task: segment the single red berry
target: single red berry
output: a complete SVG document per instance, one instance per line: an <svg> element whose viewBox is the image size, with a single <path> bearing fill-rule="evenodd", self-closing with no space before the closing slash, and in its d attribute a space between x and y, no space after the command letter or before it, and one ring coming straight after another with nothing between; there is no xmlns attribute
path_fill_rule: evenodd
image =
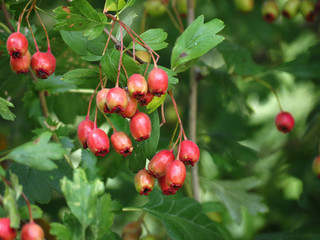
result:
<svg viewBox="0 0 320 240"><path fill-rule="evenodd" d="M173 162L169 163L166 169L166 175L165 173L166 178L166 182L169 187L172 188L178 189L181 188L184 182L186 175L186 168L184 164L182 162L178 160L174 160Z"/></svg>
<svg viewBox="0 0 320 240"><path fill-rule="evenodd" d="M128 96L128 101L127 105L125 109L121 114L122 116L126 118L130 118L133 117L137 110L138 104L137 99L136 99L132 97Z"/></svg>
<svg viewBox="0 0 320 240"><path fill-rule="evenodd" d="M119 87L115 87L115 88L110 89L107 94L107 105L110 110L113 114L113 112L119 113L123 112L126 107L128 102L128 98L127 93L123 89Z"/></svg>
<svg viewBox="0 0 320 240"><path fill-rule="evenodd" d="M134 74L128 79L127 86L129 95L133 97L138 99L146 94L148 90L148 87L147 82L143 76L139 74Z"/></svg>
<svg viewBox="0 0 320 240"><path fill-rule="evenodd" d="M312 166L313 171L317 176L320 180L320 156L317 156L314 160Z"/></svg>
<svg viewBox="0 0 320 240"><path fill-rule="evenodd" d="M315 6L313 2L314 1L308 0L302 0L300 4L300 11L302 15L305 19L306 21L311 22L315 21L315 15L316 17L315 10Z"/></svg>
<svg viewBox="0 0 320 240"><path fill-rule="evenodd" d="M177 191L177 189L169 187L166 182L166 177L165 175L157 179L158 183L159 186L162 191L163 194L166 195L174 195Z"/></svg>
<svg viewBox="0 0 320 240"><path fill-rule="evenodd" d="M96 104L100 111L106 113L110 113L110 111L107 105L107 97L108 91L111 89L105 88L102 89L97 93L96 98Z"/></svg>
<svg viewBox="0 0 320 240"><path fill-rule="evenodd" d="M282 15L285 17L289 19L295 17L297 14L299 10L300 2L300 0L288 0L285 4L282 11Z"/></svg>
<svg viewBox="0 0 320 240"><path fill-rule="evenodd" d="M37 224L33 222L31 222L24 225L21 231L21 240L43 240L44 238L44 232L41 227Z"/></svg>
<svg viewBox="0 0 320 240"><path fill-rule="evenodd" d="M43 52L38 52L34 53L31 59L31 66L33 70L39 78L44 79L48 78L53 72L53 64L48 54Z"/></svg>
<svg viewBox="0 0 320 240"><path fill-rule="evenodd" d="M279 14L279 8L277 3L273 0L265 0L262 7L262 15L265 20L270 23L274 21L278 18Z"/></svg>
<svg viewBox="0 0 320 240"><path fill-rule="evenodd" d="M148 165L148 173L152 175L153 177L157 178L161 177L165 175L166 168L169 163L175 160L175 155L174 157L173 151L166 150L162 150L155 154L151 160Z"/></svg>
<svg viewBox="0 0 320 240"><path fill-rule="evenodd" d="M77 135L79 140L83 146L83 148L87 148L88 147L87 143L88 135L94 128L94 123L92 121L88 120L83 120L78 126L77 131Z"/></svg>
<svg viewBox="0 0 320 240"><path fill-rule="evenodd" d="M275 120L275 124L278 130L284 133L288 133L289 132L293 129L295 122L293 116L288 112L281 112L276 116Z"/></svg>
<svg viewBox="0 0 320 240"><path fill-rule="evenodd" d="M93 153L97 156L105 157L104 156L109 152L110 145L108 136L102 129L96 128L92 130L88 135L87 141L88 147L91 151Z"/></svg>
<svg viewBox="0 0 320 240"><path fill-rule="evenodd" d="M17 234L15 229L11 228L10 223L10 219L8 218L1 218L0 221L0 239L5 240L13 240L15 239Z"/></svg>
<svg viewBox="0 0 320 240"><path fill-rule="evenodd" d="M148 92L144 95L144 96L139 98L138 100L140 105L142 106L146 106L147 105L153 100L154 96L152 93Z"/></svg>
<svg viewBox="0 0 320 240"><path fill-rule="evenodd" d="M134 183L135 185L136 191L142 195L149 195L153 188L155 183L155 179L149 174L148 173L146 169L141 169L135 176Z"/></svg>
<svg viewBox="0 0 320 240"><path fill-rule="evenodd" d="M194 166L195 163L199 161L200 155L200 151L198 145L193 142L189 140L185 140L181 142L180 148L179 159L186 165L190 165Z"/></svg>
<svg viewBox="0 0 320 240"><path fill-rule="evenodd" d="M168 87L168 77L167 73L163 70L159 68L154 68L154 69L150 71L147 81L149 89L149 92L156 96L160 96L166 92Z"/></svg>
<svg viewBox="0 0 320 240"><path fill-rule="evenodd" d="M140 141L148 139L150 137L151 131L152 128L150 119L148 115L142 112L137 112L130 120L130 125L129 123L131 133L133 137L136 141Z"/></svg>
<svg viewBox="0 0 320 240"><path fill-rule="evenodd" d="M114 149L117 152L124 156L127 156L131 154L133 150L133 148L131 140L127 134L123 132L117 131L111 135L111 142Z"/></svg>
<svg viewBox="0 0 320 240"><path fill-rule="evenodd" d="M47 57L48 55L50 59L52 64L52 68L51 69L52 73L55 71L56 67L56 59L50 50L45 53L46 55L47 53Z"/></svg>
<svg viewBox="0 0 320 240"><path fill-rule="evenodd" d="M130 222L124 226L124 228L122 230L122 237L124 237L124 236L129 234L133 234L137 236L138 236L138 240L142 233L142 230L141 223L137 221L138 222Z"/></svg>
<svg viewBox="0 0 320 240"><path fill-rule="evenodd" d="M29 71L29 70L31 58L31 55L29 51L27 51L27 53L23 56L20 58L15 58L11 57L10 60L10 64L12 71L18 73L16 74L25 73Z"/></svg>
<svg viewBox="0 0 320 240"><path fill-rule="evenodd" d="M16 33L12 33L8 38L6 44L8 53L14 58L20 58L26 54L28 50L28 41L25 36L25 35L19 32L14 32Z"/></svg>

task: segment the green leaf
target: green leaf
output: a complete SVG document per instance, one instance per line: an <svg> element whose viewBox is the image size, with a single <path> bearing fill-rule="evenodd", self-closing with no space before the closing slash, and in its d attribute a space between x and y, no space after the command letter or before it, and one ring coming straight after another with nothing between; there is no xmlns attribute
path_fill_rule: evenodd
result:
<svg viewBox="0 0 320 240"><path fill-rule="evenodd" d="M74 9L81 13L81 14L89 19L91 19L95 21L100 21L100 18L98 14L94 8L85 0L75 0L71 2L71 5L73 8Z"/></svg>
<svg viewBox="0 0 320 240"><path fill-rule="evenodd" d="M210 181L206 181L205 186L215 193L226 207L232 217L239 225L242 220L242 216L241 207L247 208L252 215L256 215L258 213L264 213L268 211L267 206L262 202L263 198L255 193L248 193L247 191L261 184L260 180L254 177L250 177L244 179L232 181L224 181L220 180Z"/></svg>
<svg viewBox="0 0 320 240"><path fill-rule="evenodd" d="M77 240L81 239L82 235L82 231L81 226L77 219L71 213L65 212L64 216L63 217L63 223L65 224L55 223L51 223L50 233L56 236L57 236L57 240Z"/></svg>
<svg viewBox="0 0 320 240"><path fill-rule="evenodd" d="M65 81L65 82L77 85L87 84L89 82L93 81L98 82L99 78L99 73L97 70L89 69L74 69L76 70L72 70L64 74L61 80Z"/></svg>
<svg viewBox="0 0 320 240"><path fill-rule="evenodd" d="M164 41L167 39L167 35L169 35L162 29L149 29L140 35L140 36L147 45L151 48L156 51L166 48L168 45L169 44ZM135 49L138 50L146 50L141 45L137 44L135 44ZM130 49L134 48L133 47L133 43L131 42L129 46Z"/></svg>
<svg viewBox="0 0 320 240"><path fill-rule="evenodd" d="M71 211L81 224L84 229L85 229L93 222L96 211L97 203L97 197L101 195L104 191L104 184L100 180L96 180L92 182L88 182L85 172L81 169L75 169L73 177L73 181L69 180L65 177L61 180L61 188L66 199L68 205Z"/></svg>
<svg viewBox="0 0 320 240"><path fill-rule="evenodd" d="M127 157L129 162L129 169L133 172L135 173L145 167L145 163L147 158L150 159L153 157L156 152L158 146L160 135L159 118L158 113L159 112L155 111L149 115L152 125L152 129L150 137L146 140L140 142L134 141L133 140L133 145L134 149L132 153L132 154Z"/></svg>
<svg viewBox="0 0 320 240"><path fill-rule="evenodd" d="M81 152L82 159L81 166L86 172L87 175L89 180L92 180L97 177L97 173L98 169L96 166L97 162L97 158L92 152L85 149L82 149Z"/></svg>
<svg viewBox="0 0 320 240"><path fill-rule="evenodd" d="M114 217L114 215L112 212L112 207L111 209L112 201L110 195L105 194L101 197L100 198L97 203L96 212L95 216L90 226L91 229L95 238L95 239L99 239L101 237L109 231L112 225Z"/></svg>
<svg viewBox="0 0 320 240"><path fill-rule="evenodd" d="M191 24L187 28L177 41L172 51L171 62L171 68L176 72L181 72L187 70L189 66L190 61L194 60L200 57L217 45L222 42L224 38L221 36L216 34L221 31L224 27L224 23L220 20L214 19L204 24L204 17L205 16L201 15Z"/></svg>
<svg viewBox="0 0 320 240"><path fill-rule="evenodd" d="M70 229L66 226L62 224L53 222L54 223L50 223L50 234L55 235L57 240L72 240L72 233Z"/></svg>
<svg viewBox="0 0 320 240"><path fill-rule="evenodd" d="M43 211L39 207L35 205L31 205L31 207L32 215L34 219L38 219L42 218L43 214ZM21 219L26 220L28 220L30 216L29 215L29 209L27 205L25 205L19 208L19 212Z"/></svg>
<svg viewBox="0 0 320 240"><path fill-rule="evenodd" d="M163 94L163 95L159 97L155 96L151 102L147 105L148 113L149 114L155 111L158 107L162 105L167 95L167 93Z"/></svg>
<svg viewBox="0 0 320 240"><path fill-rule="evenodd" d="M10 102L0 97L0 114L2 118L6 120L10 120L13 121L16 116L9 110L9 107L14 107L14 105Z"/></svg>
<svg viewBox="0 0 320 240"><path fill-rule="evenodd" d="M106 12L104 13L111 11L119 11L126 5L126 1L124 0L106 0L105 3L104 7L104 11L102 12Z"/></svg>
<svg viewBox="0 0 320 240"><path fill-rule="evenodd" d="M39 81L35 82L36 88L37 90L42 91L48 91L52 93L61 93L69 91L71 89L76 89L77 87L73 84L60 80L63 78L60 76L56 76L53 74L48 78L41 81Z"/></svg>
<svg viewBox="0 0 320 240"><path fill-rule="evenodd" d="M47 171L57 168L56 164L51 160L56 160L61 159L66 152L66 150L58 143L49 142L52 134L48 132L43 132L35 141L24 144L16 148L5 157L11 159L14 161L36 169L38 170Z"/></svg>
<svg viewBox="0 0 320 240"><path fill-rule="evenodd" d="M129 11L131 12L126 12L126 14L121 19L122 22L126 24L126 25L130 27L132 24L134 20L138 15L133 11ZM117 28L117 29L114 33L115 36L118 41L121 42L121 33L120 28ZM127 31L125 31L122 27L122 33L123 39L127 33Z"/></svg>
<svg viewBox="0 0 320 240"><path fill-rule="evenodd" d="M142 208L150 214L158 218L162 222L166 229L168 234L171 239L180 240L195 240L193 239L201 240L216 239L214 240L223 239L219 231L218 226L207 217L202 210L200 203L190 198L185 198L175 199L170 196L166 196L162 194L157 190L153 190L150 195L150 201Z"/></svg>

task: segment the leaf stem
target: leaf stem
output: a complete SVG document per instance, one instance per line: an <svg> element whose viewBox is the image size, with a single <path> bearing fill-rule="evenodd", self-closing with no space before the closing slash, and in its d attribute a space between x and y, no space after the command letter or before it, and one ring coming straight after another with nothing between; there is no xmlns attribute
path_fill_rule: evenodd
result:
<svg viewBox="0 0 320 240"><path fill-rule="evenodd" d="M122 211L126 212L139 211L143 211L143 209L129 207L127 208L123 208Z"/></svg>

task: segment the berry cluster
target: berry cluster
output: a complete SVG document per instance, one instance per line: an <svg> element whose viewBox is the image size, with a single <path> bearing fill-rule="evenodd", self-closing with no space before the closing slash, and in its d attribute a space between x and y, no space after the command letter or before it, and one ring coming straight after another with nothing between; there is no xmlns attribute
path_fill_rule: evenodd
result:
<svg viewBox="0 0 320 240"><path fill-rule="evenodd" d="M11 34L7 40L6 47L7 45L7 50L11 57L10 62L11 69L18 74L28 72L30 65L32 69L39 78L45 79L51 75L55 71L56 65L56 60L51 51L49 38L45 27L39 15L35 6L36 0L28 10L27 9L30 3L26 5L19 17L17 32ZM47 40L48 47L46 52L40 52L29 22L29 16L32 10L34 10L45 32ZM24 14L28 11L26 18L29 28L33 38L36 49L36 52L31 56L31 55L28 49L28 41L26 37L20 31L21 22Z"/></svg>
<svg viewBox="0 0 320 240"><path fill-rule="evenodd" d="M39 225L32 221L30 221L30 222L24 225L21 230L21 240L43 240L44 238L44 233L42 229ZM12 240L16 239L17 233L17 231L10 226L10 219L8 218L1 218L0 221L0 239L5 240Z"/></svg>

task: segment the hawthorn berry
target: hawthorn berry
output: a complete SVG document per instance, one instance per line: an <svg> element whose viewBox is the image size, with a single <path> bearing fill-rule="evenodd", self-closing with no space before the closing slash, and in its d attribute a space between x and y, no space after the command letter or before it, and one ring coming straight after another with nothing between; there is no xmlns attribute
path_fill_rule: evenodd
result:
<svg viewBox="0 0 320 240"><path fill-rule="evenodd" d="M110 111L107 105L107 97L108 91L111 89L105 88L102 89L97 93L96 98L96 104L98 108L101 112L108 113L110 113Z"/></svg>
<svg viewBox="0 0 320 240"><path fill-rule="evenodd" d="M146 51L143 50L139 50L135 52L136 57L140 58L141 60L147 63L150 62L151 58L151 55Z"/></svg>
<svg viewBox="0 0 320 240"><path fill-rule="evenodd" d="M174 195L177 191L177 189L169 187L166 182L166 177L165 175L157 179L158 183L159 186L161 190L164 195Z"/></svg>
<svg viewBox="0 0 320 240"><path fill-rule="evenodd" d="M190 165L194 166L195 163L199 161L200 155L200 151L198 145L193 142L189 140L185 140L181 142L180 148L179 159L186 165Z"/></svg>
<svg viewBox="0 0 320 240"><path fill-rule="evenodd" d="M25 36L22 33L18 32L14 32L16 33L12 33L8 38L6 44L7 50L11 57L16 58L20 58L25 55L28 51L28 41Z"/></svg>
<svg viewBox="0 0 320 240"><path fill-rule="evenodd" d="M165 175L166 168L169 163L175 160L175 155L174 157L173 151L166 150L162 150L155 154L151 160L148 165L148 173L152 175L153 177L157 178L161 177Z"/></svg>
<svg viewBox="0 0 320 240"><path fill-rule="evenodd" d="M282 111L276 116L275 120L275 124L277 128L280 132L286 133L290 132L293 128L295 123L293 116L288 112L284 112Z"/></svg>
<svg viewBox="0 0 320 240"><path fill-rule="evenodd" d="M168 77L167 73L163 70L159 68L153 68L148 75L147 81L149 90L149 92L158 97L162 95L167 91L168 85Z"/></svg>
<svg viewBox="0 0 320 240"><path fill-rule="evenodd" d="M313 161L312 167L313 171L317 176L320 180L320 156L317 156Z"/></svg>
<svg viewBox="0 0 320 240"><path fill-rule="evenodd" d="M302 0L300 4L300 11L302 15L305 19L305 20L309 22L313 22L315 19L315 6L313 2L314 1L308 0Z"/></svg>
<svg viewBox="0 0 320 240"><path fill-rule="evenodd" d="M51 61L52 65L51 69L52 73L55 71L56 67L56 59L50 50L45 53L47 55L47 57L48 55Z"/></svg>
<svg viewBox="0 0 320 240"><path fill-rule="evenodd" d="M27 51L27 53L20 58L18 58L10 57L10 63L11 69L12 71L18 73L16 74L25 73L29 71L29 70L31 58L31 55L29 51Z"/></svg>
<svg viewBox="0 0 320 240"><path fill-rule="evenodd" d="M121 114L123 117L128 118L129 118L133 117L137 110L138 104L137 99L136 99L132 97L128 96L128 102L126 107L122 113Z"/></svg>
<svg viewBox="0 0 320 240"><path fill-rule="evenodd" d="M177 3L177 10L179 14L182 18L185 18L187 15L188 11L188 7L187 0L177 0L176 5ZM195 4L195 1L193 1L193 4Z"/></svg>
<svg viewBox="0 0 320 240"><path fill-rule="evenodd" d="M77 135L80 142L83 146L83 148L87 148L88 147L87 143L88 135L94 128L94 123L88 119L87 119L83 121L78 125L77 131Z"/></svg>
<svg viewBox="0 0 320 240"><path fill-rule="evenodd" d="M37 51L39 52L34 53L32 57L31 58L31 67L38 77L42 79L47 79L53 72L53 64L50 57L47 53L41 52Z"/></svg>
<svg viewBox="0 0 320 240"><path fill-rule="evenodd" d="M147 105L153 100L154 96L152 93L148 92L144 95L144 96L139 98L138 100L140 105L142 106L146 106Z"/></svg>
<svg viewBox="0 0 320 240"><path fill-rule="evenodd" d="M265 20L270 23L274 21L278 18L279 14L279 8L277 3L273 0L265 0L262 7L262 15Z"/></svg>
<svg viewBox="0 0 320 240"><path fill-rule="evenodd" d="M106 98L108 108L112 114L114 112L119 113L123 112L126 107L128 102L128 98L127 93L123 89L119 87L115 87L115 88L110 89L107 94L107 100Z"/></svg>
<svg viewBox="0 0 320 240"><path fill-rule="evenodd" d="M132 234L138 237L138 240L141 234L142 234L142 230L141 223L137 221L138 222L129 222L131 223L126 224L122 230L122 237L126 236L127 235Z"/></svg>
<svg viewBox="0 0 320 240"><path fill-rule="evenodd" d="M155 179L148 173L146 169L141 169L135 176L135 177L134 181L135 187L138 193L140 193L140 195L149 195L153 188L155 183Z"/></svg>
<svg viewBox="0 0 320 240"><path fill-rule="evenodd" d="M130 119L130 123L129 125L131 133L133 137L136 141L140 141L148 139L150 137L152 126L151 128L151 123L150 119L148 115L142 112L138 112Z"/></svg>
<svg viewBox="0 0 320 240"><path fill-rule="evenodd" d="M128 90L129 95L133 97L138 99L146 94L148 90L148 87L147 82L143 76L139 74L133 74L128 80L127 84Z"/></svg>
<svg viewBox="0 0 320 240"><path fill-rule="evenodd" d="M179 160L175 160L167 165L165 176L166 176L166 181L167 185L171 188L177 189L181 188L184 182L186 175L186 168L184 164Z"/></svg>
<svg viewBox="0 0 320 240"><path fill-rule="evenodd" d="M109 151L110 145L108 136L102 129L96 128L95 128L88 134L87 143L88 147L91 151L93 153L97 156L99 156L104 157Z"/></svg>
<svg viewBox="0 0 320 240"><path fill-rule="evenodd" d="M5 240L14 240L16 237L17 233L15 229L11 228L10 223L10 219L8 218L1 218L0 221L0 239Z"/></svg>
<svg viewBox="0 0 320 240"><path fill-rule="evenodd" d="M254 0L235 0L235 5L238 10L242 12L247 13L253 10L254 6Z"/></svg>
<svg viewBox="0 0 320 240"><path fill-rule="evenodd" d="M24 225L21 231L21 240L43 240L44 238L44 232L40 226L34 222L31 222Z"/></svg>
<svg viewBox="0 0 320 240"><path fill-rule="evenodd" d="M133 148L131 140L127 134L123 132L119 131L115 131L111 136L111 142L113 147L115 151L124 156L127 156L131 154L133 150Z"/></svg>
<svg viewBox="0 0 320 240"><path fill-rule="evenodd" d="M295 17L297 14L299 10L300 2L300 0L288 0L285 4L282 11L282 15L285 17L289 19Z"/></svg>

